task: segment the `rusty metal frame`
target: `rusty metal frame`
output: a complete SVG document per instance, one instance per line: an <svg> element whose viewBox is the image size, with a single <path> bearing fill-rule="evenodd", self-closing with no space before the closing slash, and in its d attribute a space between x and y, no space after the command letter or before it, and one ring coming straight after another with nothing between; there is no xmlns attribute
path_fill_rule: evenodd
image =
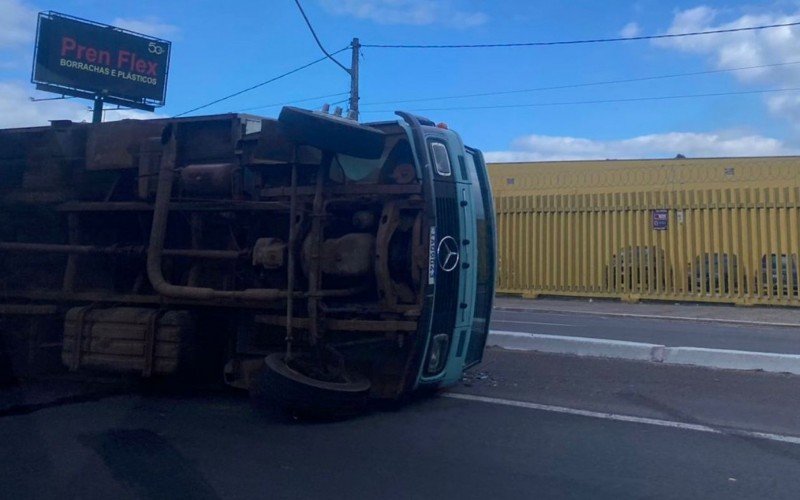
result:
<svg viewBox="0 0 800 500"><path fill-rule="evenodd" d="M70 253L67 260L62 283L62 289L65 291L74 291L75 281L77 271L77 264L78 254ZM67 214L68 234L68 242L70 246L78 245L80 241L80 228L79 219L77 214Z"/></svg>
<svg viewBox="0 0 800 500"><path fill-rule="evenodd" d="M153 372L155 357L155 350L157 342L157 332L160 320L168 310L163 308L159 308L151 312L148 317L144 340L144 362L142 372L142 377L150 377Z"/></svg>
<svg viewBox="0 0 800 500"><path fill-rule="evenodd" d="M326 190L327 194L333 196L339 196L343 195L352 196L366 196L409 195L422 194L422 189L421 185L412 183L413 184L399 184L395 185L381 184L348 184L337 186L328 186ZM284 187L263 188L260 193L262 197L287 197L291 195L291 189ZM297 188L297 196L305 196L310 197L315 195L315 186L304 186Z"/></svg>
<svg viewBox="0 0 800 500"><path fill-rule="evenodd" d="M319 298L315 295L320 289L322 277L320 255L323 238L322 218L326 215L323 190L331 159L329 154L323 160L317 172L314 200L313 199L311 228L308 237L311 242L311 248L310 263L308 272L309 294L308 306L310 342L312 346L317 345L322 334L322 327L319 316Z"/></svg>
<svg viewBox="0 0 800 500"><path fill-rule="evenodd" d="M75 337L75 342L69 368L73 373L79 369L81 359L83 338L87 323L86 318L89 312L95 308L97 304L93 303L79 309L77 316L77 327Z"/></svg>
<svg viewBox="0 0 800 500"><path fill-rule="evenodd" d="M385 203L381 216L376 239L375 268L378 290L382 300L390 310L395 310L397 307L397 295L392 282L388 265L389 258L388 254L390 241L400 223L400 204L396 199Z"/></svg>
<svg viewBox="0 0 800 500"><path fill-rule="evenodd" d="M189 222L191 246L195 249L200 246L203 228L203 218L198 214L194 212L189 214ZM194 261L191 265L187 279L187 286L196 286L201 270L200 262Z"/></svg>
<svg viewBox="0 0 800 500"><path fill-rule="evenodd" d="M287 262L287 290L288 294L286 310L286 361L292 360L292 349L294 338L293 326L294 314L295 265L295 252L297 244L297 239L300 226L297 216L297 164L293 161L291 169L291 191L289 221L289 234ZM297 157L297 152L295 148L293 156Z"/></svg>
<svg viewBox="0 0 800 500"><path fill-rule="evenodd" d="M198 298L172 297L155 295L111 293L106 291L98 292L64 292L60 290L12 290L0 292L0 297L6 300L13 299L84 303L89 302L145 304L159 304L208 305L208 299ZM256 298L244 298L239 300L220 300L214 303L214 307L241 307L248 308L283 307L279 301L266 301ZM315 295L322 298L337 297L347 297L363 292L364 287L351 287L353 288L322 290L318 291ZM294 298L305 298L311 295L307 292L295 291Z"/></svg>
<svg viewBox="0 0 800 500"><path fill-rule="evenodd" d="M320 318L317 322L326 329L336 331L363 332L369 333L386 332L412 332L417 330L417 321L411 320L395 320L391 319L369 320L352 319ZM255 318L256 322L274 326L285 326L287 322L285 317L281 315L257 315ZM302 329L310 330L314 322L309 318L293 318L294 327Z"/></svg>
<svg viewBox="0 0 800 500"><path fill-rule="evenodd" d="M51 315L56 314L61 310L59 306L55 305L39 304L10 304L0 303L0 315L33 315Z"/></svg>
<svg viewBox="0 0 800 500"><path fill-rule="evenodd" d="M412 209L419 210L422 215L422 208L417 200L391 200L385 204L382 212L376 239L375 268L378 290L383 303L392 312L405 312L419 309L421 302L421 291L417 291L418 300L416 304L399 304L396 290L388 266L388 251L391 240L400 223L400 212L404 209ZM421 220L418 215L412 228L412 263L426 267L427 255L423 250L417 251L418 245L423 245L422 240L417 237L416 231L421 230ZM412 268L412 279L418 273ZM421 264L416 263L417 259L421 260Z"/></svg>
<svg viewBox="0 0 800 500"><path fill-rule="evenodd" d="M288 297L287 291L278 289L250 289L237 291L219 290L210 288L175 285L166 280L162 271L162 261L173 184L176 161L177 147L174 126L169 132L161 161L160 171L158 180L150 239L147 255L147 271L148 277L154 289L163 296L181 299L214 300L235 300L270 301Z"/></svg>
<svg viewBox="0 0 800 500"><path fill-rule="evenodd" d="M224 210L229 211L282 211L287 209L286 203L281 201L256 201L222 200L209 201L205 200L192 201L170 202L170 211L188 211L195 212ZM137 212L149 212L154 211L155 205L145 202L112 201L108 202L66 202L57 206L56 210L60 212L120 212L124 211Z"/></svg>
<svg viewBox="0 0 800 500"><path fill-rule="evenodd" d="M25 252L59 253L72 255L145 255L147 249L143 246L112 246L102 247L83 245L34 243L0 242L0 251ZM228 250L173 249L164 249L161 255L168 256L188 257L206 259L235 260L248 256L248 251ZM72 287L64 288L71 291Z"/></svg>

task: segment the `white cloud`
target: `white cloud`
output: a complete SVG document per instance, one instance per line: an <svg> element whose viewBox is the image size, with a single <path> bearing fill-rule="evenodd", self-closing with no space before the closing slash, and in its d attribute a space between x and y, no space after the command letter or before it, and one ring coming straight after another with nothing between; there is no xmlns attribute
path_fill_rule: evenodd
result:
<svg viewBox="0 0 800 500"><path fill-rule="evenodd" d="M709 35L663 39L653 42L658 46L677 49L686 52L706 55L719 69L728 69L738 67L799 60L797 50L800 45L800 30L796 27L782 27L768 29ZM677 12L667 33L672 34L701 31L739 28L763 25L780 24L800 21L800 12L792 14L783 14L775 13L755 15L744 15L728 23L716 22L720 11L704 6ZM736 72L737 77L744 81L773 81L791 78L795 83L800 76L800 68L792 66L787 68L782 67Z"/></svg>
<svg viewBox="0 0 800 500"><path fill-rule="evenodd" d="M75 99L32 102L29 98L34 95L41 98L54 97L54 94L36 93L30 86L7 81L0 83L0 128L23 127L46 125L52 120L70 120L78 122L91 120L90 101ZM159 117L154 114L135 110L110 110L105 113L105 120L109 121L130 118L145 119Z"/></svg>
<svg viewBox="0 0 800 500"><path fill-rule="evenodd" d="M511 149L506 151L495 151L486 153L487 161L494 162L576 160L603 159L660 158L672 158L679 154L691 157L766 156L800 154L800 149L790 147L780 140L764 136L733 131L724 131L713 133L675 132L644 135L626 139L605 141L565 136L530 135L521 137L513 141Z"/></svg>
<svg viewBox="0 0 800 500"><path fill-rule="evenodd" d="M800 94L794 93L790 94L782 94L770 96L766 99L767 107L773 114L788 117L794 124L800 124Z"/></svg>
<svg viewBox="0 0 800 500"><path fill-rule="evenodd" d="M429 25L438 23L456 27L468 28L483 24L488 21L488 16L484 12L462 10L453 6L454 2L450 0L320 0L321 5L328 11L336 15L349 16L382 24Z"/></svg>
<svg viewBox="0 0 800 500"><path fill-rule="evenodd" d="M726 69L800 61L800 28L794 26L730 33L656 40L656 46L704 56L717 69ZM761 25L782 24L800 21L800 11L791 14L777 13L747 14L729 22L718 22L721 12L706 5L677 12L667 33L679 33L736 28ZM750 86L781 88L800 87L800 63L732 72L733 76L742 84ZM800 98L781 94L766 97L769 111L785 117L800 125Z"/></svg>
<svg viewBox="0 0 800 500"><path fill-rule="evenodd" d="M123 18L115 18L110 24L113 26L150 36L169 39L176 37L181 32L177 26L163 22L157 17L150 16L141 19Z"/></svg>
<svg viewBox="0 0 800 500"><path fill-rule="evenodd" d="M629 38L639 36L641 33L641 27L635 22L630 22L625 25L619 33L621 37Z"/></svg>
<svg viewBox="0 0 800 500"><path fill-rule="evenodd" d="M28 44L32 45L36 29L37 19L37 11L31 7L18 0L0 0L0 49L6 49Z"/></svg>

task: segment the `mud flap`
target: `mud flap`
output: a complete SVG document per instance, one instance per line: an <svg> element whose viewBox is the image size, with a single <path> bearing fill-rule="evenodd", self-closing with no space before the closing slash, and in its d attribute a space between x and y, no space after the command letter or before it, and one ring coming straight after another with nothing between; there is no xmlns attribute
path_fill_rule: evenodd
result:
<svg viewBox="0 0 800 500"><path fill-rule="evenodd" d="M280 113L279 120L285 133L290 139L299 144L312 146L322 150L367 159L379 159L384 151L385 134L380 130L360 124L356 121L317 112L291 107L284 107Z"/></svg>

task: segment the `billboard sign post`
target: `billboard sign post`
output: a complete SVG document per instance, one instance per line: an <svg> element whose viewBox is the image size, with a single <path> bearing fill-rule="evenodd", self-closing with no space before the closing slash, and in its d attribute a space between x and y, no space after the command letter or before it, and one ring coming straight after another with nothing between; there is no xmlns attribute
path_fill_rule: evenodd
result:
<svg viewBox="0 0 800 500"><path fill-rule="evenodd" d="M103 102L150 111L165 104L166 88L172 42L53 12L39 13L32 81L40 90L93 100L95 104L94 122L101 121Z"/></svg>

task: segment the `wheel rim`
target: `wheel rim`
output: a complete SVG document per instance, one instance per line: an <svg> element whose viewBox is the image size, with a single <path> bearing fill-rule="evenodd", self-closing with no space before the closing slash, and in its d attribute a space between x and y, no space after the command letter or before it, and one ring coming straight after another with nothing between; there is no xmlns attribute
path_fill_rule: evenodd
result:
<svg viewBox="0 0 800 500"><path fill-rule="evenodd" d="M326 390L338 392L356 393L368 391L371 386L370 381L366 378L360 375L352 373L348 373L347 381L340 382L326 381L313 378L289 366L286 362L284 353L273 353L265 358L265 362L268 368L285 377L298 383Z"/></svg>

